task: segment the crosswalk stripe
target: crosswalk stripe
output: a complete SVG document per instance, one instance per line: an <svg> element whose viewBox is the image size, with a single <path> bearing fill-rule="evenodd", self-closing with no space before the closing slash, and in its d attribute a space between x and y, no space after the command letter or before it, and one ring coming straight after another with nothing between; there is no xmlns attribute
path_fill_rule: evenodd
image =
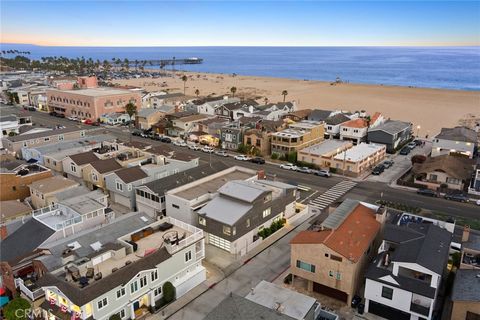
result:
<svg viewBox="0 0 480 320"><path fill-rule="evenodd" d="M356 186L356 183L351 181L341 181L334 186L329 189L324 193L309 202L312 207L322 210L324 209L347 193L351 189Z"/></svg>

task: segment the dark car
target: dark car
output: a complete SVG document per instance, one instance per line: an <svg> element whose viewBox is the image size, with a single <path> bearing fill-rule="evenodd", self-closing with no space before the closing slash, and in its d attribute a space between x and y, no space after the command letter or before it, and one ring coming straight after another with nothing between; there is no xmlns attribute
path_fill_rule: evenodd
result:
<svg viewBox="0 0 480 320"><path fill-rule="evenodd" d="M354 295L353 299L352 297L351 306L353 308L355 308L361 303L362 299L360 296L356 295Z"/></svg>
<svg viewBox="0 0 480 320"><path fill-rule="evenodd" d="M52 116L56 116L56 112L53 111L48 113L50 114L48 115Z"/></svg>
<svg viewBox="0 0 480 320"><path fill-rule="evenodd" d="M168 137L163 137L159 140L162 142L166 143L170 143L173 141Z"/></svg>
<svg viewBox="0 0 480 320"><path fill-rule="evenodd" d="M423 143L423 141L418 139L415 139L413 142L418 146L422 145Z"/></svg>
<svg viewBox="0 0 480 320"><path fill-rule="evenodd" d="M434 191L430 189L419 189L418 191L417 189L417 194L418 194L426 196L434 197L438 197L438 194Z"/></svg>
<svg viewBox="0 0 480 320"><path fill-rule="evenodd" d="M132 129L132 135L135 136L141 136L142 132L142 131L138 129L134 129L133 131Z"/></svg>
<svg viewBox="0 0 480 320"><path fill-rule="evenodd" d="M455 194L446 194L444 197L445 199L460 202L468 202L469 200L469 198L463 194L459 193Z"/></svg>
<svg viewBox="0 0 480 320"><path fill-rule="evenodd" d="M400 155L408 155L411 151L411 149L407 147L405 147L400 150Z"/></svg>
<svg viewBox="0 0 480 320"><path fill-rule="evenodd" d="M385 168L383 165L379 165L377 166L372 170L372 174L375 175L379 175L384 172Z"/></svg>
<svg viewBox="0 0 480 320"><path fill-rule="evenodd" d="M387 169L393 166L394 162L395 161L389 160L387 160L382 163L382 164L385 168L386 169Z"/></svg>
<svg viewBox="0 0 480 320"><path fill-rule="evenodd" d="M31 106L27 108L29 109L27 110L32 111L36 111L36 108L32 106Z"/></svg>
<svg viewBox="0 0 480 320"><path fill-rule="evenodd" d="M265 159L261 157L255 157L251 159L252 164L253 163L260 164L265 164Z"/></svg>

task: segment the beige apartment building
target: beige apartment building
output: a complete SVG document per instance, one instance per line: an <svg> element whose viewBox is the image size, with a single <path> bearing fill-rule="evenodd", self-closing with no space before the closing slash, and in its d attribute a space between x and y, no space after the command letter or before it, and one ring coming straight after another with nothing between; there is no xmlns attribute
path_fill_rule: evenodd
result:
<svg viewBox="0 0 480 320"><path fill-rule="evenodd" d="M323 168L329 168L331 165L333 157L342 152L352 147L353 145L351 141L345 141L330 139L322 142L305 148L298 151L297 156L297 160L315 165L316 167Z"/></svg>
<svg viewBox="0 0 480 320"><path fill-rule="evenodd" d="M290 124L288 128L281 131L272 133L271 140L271 153L273 154L286 155L304 148L321 142L324 138L324 122L304 120L296 123Z"/></svg>
<svg viewBox="0 0 480 320"><path fill-rule="evenodd" d="M386 145L381 144L365 143L361 143L336 155L332 159L330 167L335 169L338 173L343 173L349 176L357 177L369 170L379 163L384 160L386 153Z"/></svg>
<svg viewBox="0 0 480 320"><path fill-rule="evenodd" d="M302 231L291 240L291 270L294 286L297 278L307 279L307 291L314 291L337 299L350 305L353 296L358 293L362 282L364 270L370 258L376 251L375 241L381 225L376 219L375 211L355 200L347 199L327 217L321 225L319 230L308 230Z"/></svg>

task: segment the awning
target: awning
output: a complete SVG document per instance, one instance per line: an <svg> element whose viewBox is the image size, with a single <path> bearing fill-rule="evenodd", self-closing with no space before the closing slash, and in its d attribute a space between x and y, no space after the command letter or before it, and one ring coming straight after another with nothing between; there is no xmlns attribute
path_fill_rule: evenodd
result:
<svg viewBox="0 0 480 320"><path fill-rule="evenodd" d="M8 303L9 301L9 297L7 296L0 296L0 307L2 307Z"/></svg>

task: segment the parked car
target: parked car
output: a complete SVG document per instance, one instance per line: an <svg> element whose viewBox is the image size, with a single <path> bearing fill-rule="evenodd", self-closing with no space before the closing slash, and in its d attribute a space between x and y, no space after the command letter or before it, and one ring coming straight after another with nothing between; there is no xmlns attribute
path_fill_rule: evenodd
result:
<svg viewBox="0 0 480 320"><path fill-rule="evenodd" d="M198 145L194 144L190 144L189 146L188 144L188 148L192 150L200 150L200 147Z"/></svg>
<svg viewBox="0 0 480 320"><path fill-rule="evenodd" d="M378 165L372 170L372 174L375 175L379 175L384 172L385 168L383 165Z"/></svg>
<svg viewBox="0 0 480 320"><path fill-rule="evenodd" d="M74 116L70 116L66 118L69 120L74 121L78 121L78 118Z"/></svg>
<svg viewBox="0 0 480 320"><path fill-rule="evenodd" d="M213 153L217 154L216 155L220 156L227 157L229 156L227 152L224 150L219 150Z"/></svg>
<svg viewBox="0 0 480 320"><path fill-rule="evenodd" d="M407 144L406 147L407 147L412 150L417 146L416 142L411 142Z"/></svg>
<svg viewBox="0 0 480 320"><path fill-rule="evenodd" d="M306 167L299 167L295 170L302 173L305 173L310 174L312 172L310 168Z"/></svg>
<svg viewBox="0 0 480 320"><path fill-rule="evenodd" d="M142 135L142 131L138 129L133 129L131 133L133 136L140 136Z"/></svg>
<svg viewBox="0 0 480 320"><path fill-rule="evenodd" d="M438 194L434 191L430 189L419 189L418 191L417 189L417 194L418 194L426 196L434 197L438 197Z"/></svg>
<svg viewBox="0 0 480 320"><path fill-rule="evenodd" d="M408 155L411 151L411 149L407 147L403 147L400 151L400 153L399 151L400 155Z"/></svg>
<svg viewBox="0 0 480 320"><path fill-rule="evenodd" d="M415 139L413 142L418 146L422 145L423 143L423 141L419 139Z"/></svg>
<svg viewBox="0 0 480 320"><path fill-rule="evenodd" d="M206 146L201 149L203 152L209 153L213 153L214 151L214 149L212 147Z"/></svg>
<svg viewBox="0 0 480 320"><path fill-rule="evenodd" d="M92 126L100 126L100 122L96 121L94 121L89 124Z"/></svg>
<svg viewBox="0 0 480 320"><path fill-rule="evenodd" d="M385 168L386 169L387 169L393 166L394 162L395 161L389 160L387 160L382 163L382 164Z"/></svg>
<svg viewBox="0 0 480 320"><path fill-rule="evenodd" d="M317 170L319 171L315 171L314 174L318 176L327 177L327 178L331 176L330 172L326 170Z"/></svg>
<svg viewBox="0 0 480 320"><path fill-rule="evenodd" d="M32 106L31 106L27 108L29 109L27 110L32 111L36 111L36 108Z"/></svg>
<svg viewBox="0 0 480 320"><path fill-rule="evenodd" d="M291 163L284 163L286 164L282 164L281 163L280 168L290 170L294 170L295 172L298 168L297 166Z"/></svg>
<svg viewBox="0 0 480 320"><path fill-rule="evenodd" d="M172 142L171 138L167 137L163 136L165 137L163 137L159 140L164 143L170 143Z"/></svg>
<svg viewBox="0 0 480 320"><path fill-rule="evenodd" d="M182 140L177 140L173 142L173 145L177 146L184 147L188 146L187 143Z"/></svg>
<svg viewBox="0 0 480 320"><path fill-rule="evenodd" d="M477 206L480 206L480 200L478 200L475 202Z"/></svg>
<svg viewBox="0 0 480 320"><path fill-rule="evenodd" d="M445 199L460 202L469 202L469 198L463 194L459 193L454 193L456 194L446 194L444 197Z"/></svg>
<svg viewBox="0 0 480 320"><path fill-rule="evenodd" d="M362 301L362 298L360 296L356 295L354 295L353 299L352 297L351 306L352 308L356 308Z"/></svg>
<svg viewBox="0 0 480 320"><path fill-rule="evenodd" d="M252 159L251 158L245 155L237 155L233 158L236 160L244 161L248 161Z"/></svg>
<svg viewBox="0 0 480 320"><path fill-rule="evenodd" d="M260 164L265 164L265 159L261 157L255 157L251 159L252 164L253 163Z"/></svg>

